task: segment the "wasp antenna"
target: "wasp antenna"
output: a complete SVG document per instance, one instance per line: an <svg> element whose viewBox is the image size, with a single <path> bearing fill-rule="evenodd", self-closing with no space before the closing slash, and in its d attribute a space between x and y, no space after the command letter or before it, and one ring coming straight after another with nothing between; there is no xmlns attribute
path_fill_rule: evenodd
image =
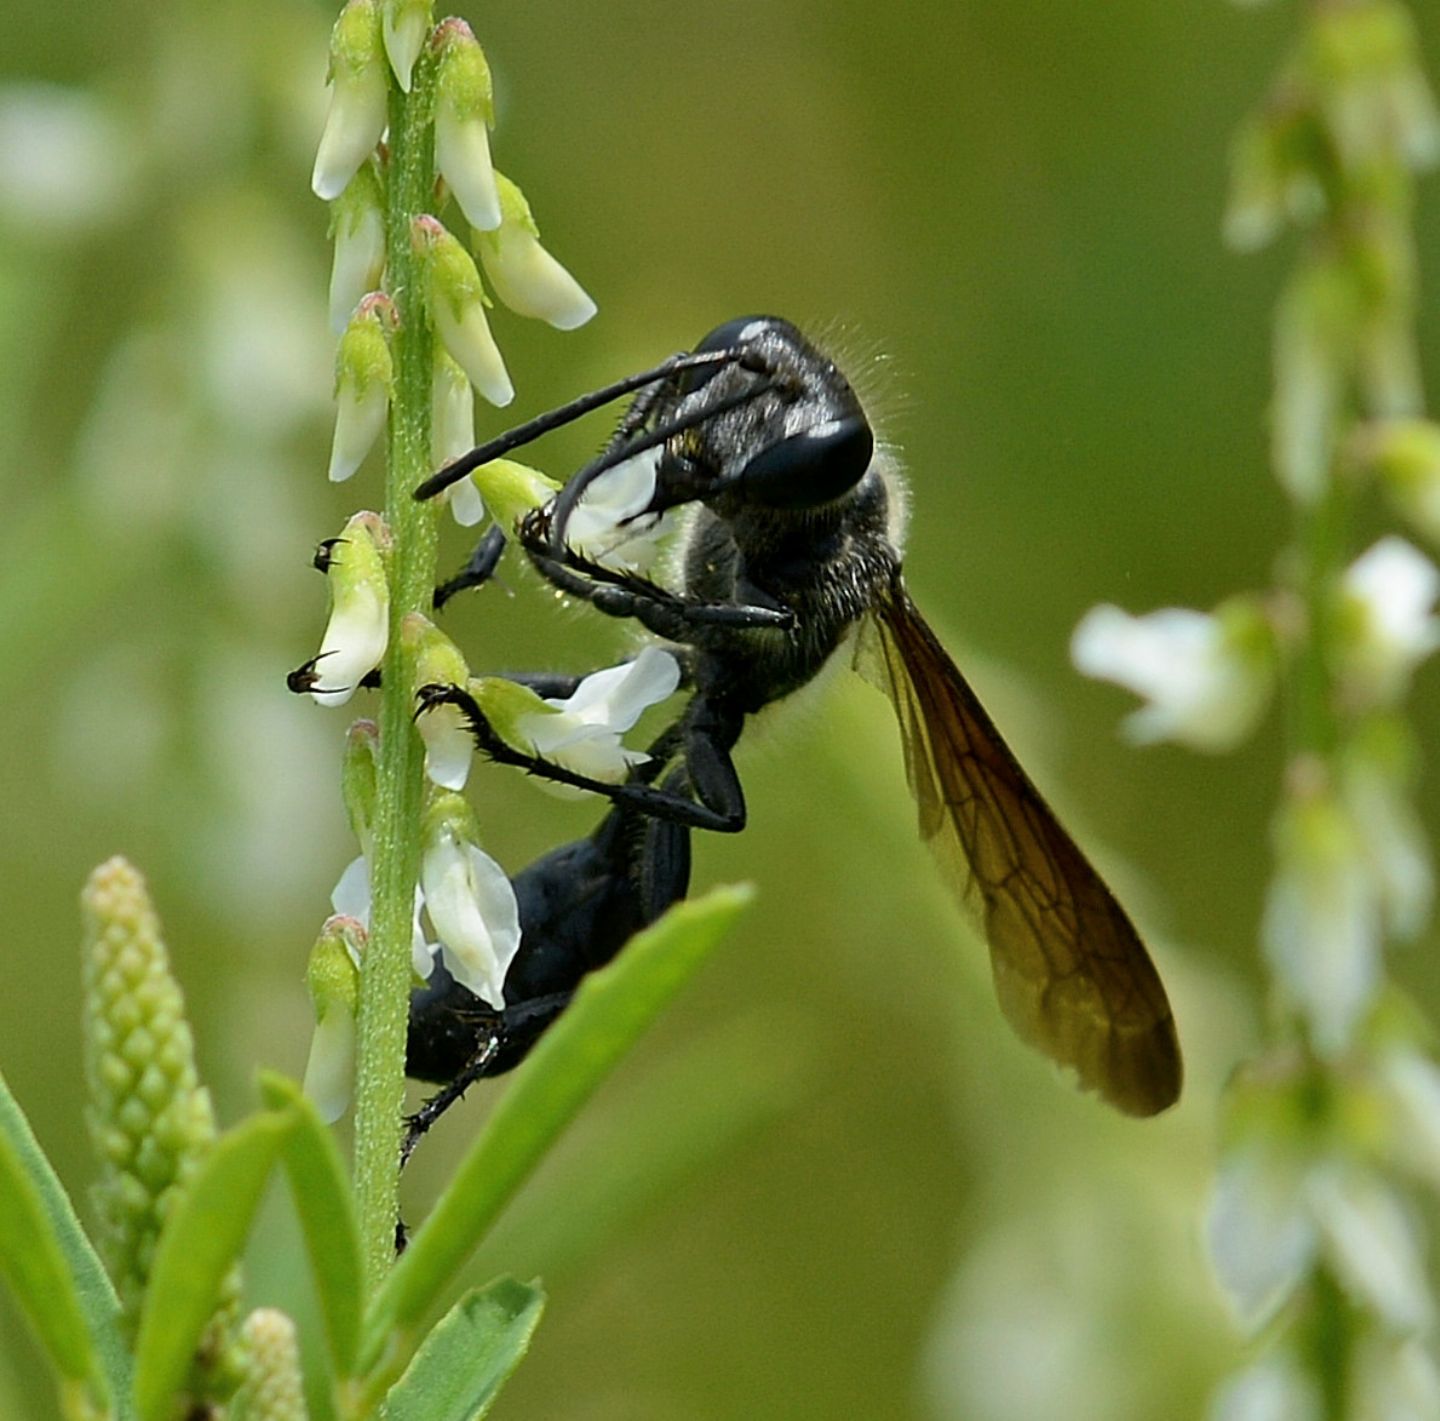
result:
<svg viewBox="0 0 1440 1421"><path fill-rule="evenodd" d="M775 381L765 377L742 390L734 392L686 415L660 425L599 456L570 479L557 496L550 522L549 539L552 556L563 556L565 530L570 516L590 484L604 473L635 456L666 443L669 439L774 389ZM730 359L740 360L747 352L727 352Z"/></svg>
<svg viewBox="0 0 1440 1421"><path fill-rule="evenodd" d="M616 399L680 372L732 363L743 359L748 353L737 348L719 351L677 355L646 371L626 377L547 412L475 448L448 464L417 487L413 496L418 501L428 500L482 465L500 457Z"/></svg>

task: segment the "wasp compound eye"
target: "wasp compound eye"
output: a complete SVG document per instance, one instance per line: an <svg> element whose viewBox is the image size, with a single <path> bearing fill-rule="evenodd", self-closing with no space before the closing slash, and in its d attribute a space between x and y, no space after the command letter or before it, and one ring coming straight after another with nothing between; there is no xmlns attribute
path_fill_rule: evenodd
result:
<svg viewBox="0 0 1440 1421"><path fill-rule="evenodd" d="M863 416L857 414L815 425L764 449L746 464L736 483L746 500L777 509L800 509L817 507L840 498L857 484L869 466L875 446L872 431Z"/></svg>

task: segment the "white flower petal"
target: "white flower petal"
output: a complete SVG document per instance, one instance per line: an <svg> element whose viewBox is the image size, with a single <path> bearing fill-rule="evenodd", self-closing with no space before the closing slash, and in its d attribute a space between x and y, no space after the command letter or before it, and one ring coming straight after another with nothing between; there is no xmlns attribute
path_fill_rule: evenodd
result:
<svg viewBox="0 0 1440 1421"><path fill-rule="evenodd" d="M385 257L385 240L383 215L378 208L368 207L352 220L342 219L337 227L329 289L329 310L331 326L337 334L343 332L361 298L378 287L383 272Z"/></svg>
<svg viewBox="0 0 1440 1421"><path fill-rule="evenodd" d="M603 725L619 733L631 729L646 709L667 699L679 687L680 666L673 654L658 646L648 646L631 662L587 675L569 698L547 700L549 704L575 717L584 724Z"/></svg>
<svg viewBox="0 0 1440 1421"><path fill-rule="evenodd" d="M463 478L450 486L446 491L448 504L456 524L462 527L474 527L484 520L487 510L482 496L471 478Z"/></svg>
<svg viewBox="0 0 1440 1421"><path fill-rule="evenodd" d="M445 964L457 981L497 1009L504 1006L503 983L520 940L518 909L513 887L501 868L473 844L462 843L447 831L422 860L422 877L426 906L437 934Z"/></svg>
<svg viewBox="0 0 1440 1421"><path fill-rule="evenodd" d="M481 303L477 300L465 303L461 316L456 316L449 301L437 302L434 316L437 331L452 357L459 363L474 386L493 406L502 407L514 400L514 390L500 352L492 335Z"/></svg>
<svg viewBox="0 0 1440 1421"><path fill-rule="evenodd" d="M396 79L403 92L410 93L413 68L425 41L429 28L427 9L424 5L387 3L382 11L382 33L385 50Z"/></svg>
<svg viewBox="0 0 1440 1421"><path fill-rule="evenodd" d="M1395 1107L1397 1119L1393 1133L1398 1151L1412 1167L1440 1185L1440 1068L1416 1051L1394 1052L1382 1065L1381 1075L1388 1094Z"/></svg>
<svg viewBox="0 0 1440 1421"><path fill-rule="evenodd" d="M355 1021L351 1013L336 1005L329 1010L313 1031L302 1087L304 1093L314 1104L322 1119L329 1125L342 1117L349 1105L353 1091L356 1051Z"/></svg>
<svg viewBox="0 0 1440 1421"><path fill-rule="evenodd" d="M367 592L358 592L331 616L316 662L316 671L324 685L312 688L310 694L319 705L342 706L351 698L363 678L381 664L388 642L388 609L383 600Z"/></svg>
<svg viewBox="0 0 1440 1421"><path fill-rule="evenodd" d="M500 300L513 311L523 316L543 320L557 329L569 331L583 325L597 312L596 304L564 266L547 251L530 230L517 222L507 222L478 245L487 276Z"/></svg>
<svg viewBox="0 0 1440 1421"><path fill-rule="evenodd" d="M1234 1153L1223 1162L1209 1211L1206 1230L1212 1264L1240 1323L1248 1332L1259 1329L1289 1297L1310 1266L1316 1247L1316 1235L1305 1209L1297 1170L1271 1153L1251 1150Z"/></svg>
<svg viewBox="0 0 1440 1421"><path fill-rule="evenodd" d="M354 918L368 929L372 900L368 860L362 855L356 858L346 867L331 893L331 905L335 914Z"/></svg>
<svg viewBox="0 0 1440 1421"><path fill-rule="evenodd" d="M375 149L386 127L388 98L385 71L379 64L368 64L355 73L337 75L332 85L328 109L312 175L312 191L326 201L338 198L360 167Z"/></svg>
<svg viewBox="0 0 1440 1421"><path fill-rule="evenodd" d="M425 772L434 784L459 792L466 783L474 749L474 743L462 713L454 705L444 704L432 708L418 718L416 723L426 747Z"/></svg>
<svg viewBox="0 0 1440 1421"><path fill-rule="evenodd" d="M1399 1200L1382 1182L1361 1169L1333 1167L1314 1172L1306 1190L1315 1218L1324 1236L1328 1253L1341 1280L1363 1305L1374 1309L1390 1327L1403 1332L1421 1331L1431 1324L1433 1311L1419 1238Z"/></svg>
<svg viewBox="0 0 1440 1421"><path fill-rule="evenodd" d="M481 112L473 111L466 117L460 117L454 105L441 97L436 106L435 131L436 166L450 188L467 220L476 230L487 231L498 228L501 222L501 206L491 159L487 125Z"/></svg>
<svg viewBox="0 0 1440 1421"><path fill-rule="evenodd" d="M336 420L329 466L329 479L333 482L345 481L355 473L385 427L389 406L389 392L380 380L373 380L359 393L347 381L340 389L337 401Z"/></svg>

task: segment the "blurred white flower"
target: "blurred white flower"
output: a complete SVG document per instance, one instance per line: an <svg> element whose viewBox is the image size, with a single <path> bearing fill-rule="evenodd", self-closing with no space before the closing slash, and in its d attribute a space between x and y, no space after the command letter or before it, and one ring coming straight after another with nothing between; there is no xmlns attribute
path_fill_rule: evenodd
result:
<svg viewBox="0 0 1440 1421"><path fill-rule="evenodd" d="M1371 1002L1379 981L1382 927L1379 894L1355 825L1330 796L1318 794L1283 805L1276 830L1278 866L1269 891L1262 926L1266 955L1281 984L1309 1022L1315 1047L1328 1056L1348 1047L1353 1030Z"/></svg>
<svg viewBox="0 0 1440 1421"><path fill-rule="evenodd" d="M312 190L325 201L337 199L378 144L387 124L388 66L383 49L379 7L375 0L349 0L334 25L330 49L330 99L312 176Z"/></svg>
<svg viewBox="0 0 1440 1421"><path fill-rule="evenodd" d="M1072 637L1071 656L1080 672L1125 686L1150 702L1127 718L1123 729L1138 744L1171 739L1201 750L1218 751L1232 747L1250 731L1269 700L1272 678L1267 636L1260 614L1245 603L1235 602L1213 616L1175 607L1136 617L1108 604L1096 607L1083 618Z"/></svg>
<svg viewBox="0 0 1440 1421"><path fill-rule="evenodd" d="M1378 1176L1363 1168L1334 1165L1312 1172L1305 1191L1329 1256L1339 1278L1361 1307L1373 1310L1391 1330L1404 1334L1428 1328L1434 1315L1419 1236L1400 1201Z"/></svg>
<svg viewBox="0 0 1440 1421"><path fill-rule="evenodd" d="M1393 1339L1372 1337L1360 1348L1355 1370L1353 1414L1368 1421L1431 1421L1440 1416L1440 1376L1434 1359L1423 1342L1413 1338L1398 1342Z"/></svg>
<svg viewBox="0 0 1440 1421"><path fill-rule="evenodd" d="M1440 625L1431 613L1440 587L1440 574L1430 560L1402 538L1390 536L1381 539L1350 566L1343 578L1344 613L1339 670L1351 700L1358 705L1393 702L1404 692L1415 666L1440 645Z"/></svg>
<svg viewBox="0 0 1440 1421"><path fill-rule="evenodd" d="M1386 923L1397 938L1408 941L1418 937L1429 918L1434 895L1433 871L1428 838L1408 791L1408 777L1356 747L1341 772L1341 798L1355 825L1378 892Z"/></svg>
<svg viewBox="0 0 1440 1421"><path fill-rule="evenodd" d="M1288 1356L1269 1356L1249 1367L1225 1383L1217 1393L1209 1415L1209 1421L1321 1421L1323 1414L1320 1397L1313 1381Z"/></svg>
<svg viewBox="0 0 1440 1421"><path fill-rule="evenodd" d="M1416 1049L1392 1051L1381 1063L1380 1079L1393 1111L1392 1141L1402 1162L1440 1186L1440 1067Z"/></svg>
<svg viewBox="0 0 1440 1421"><path fill-rule="evenodd" d="M36 82L17 82L0 86L0 213L11 226L41 232L81 230L122 214L133 191L135 161L125 131L100 100L89 92Z"/></svg>
<svg viewBox="0 0 1440 1421"><path fill-rule="evenodd" d="M517 314L546 321L557 329L568 331L583 325L597 312L596 304L568 271L540 244L538 228L521 190L502 174L496 174L502 217L495 231L477 231L476 244L485 272L501 301Z"/></svg>
<svg viewBox="0 0 1440 1421"><path fill-rule="evenodd" d="M637 454L599 475L588 485L565 526L565 542L578 554L603 566L619 571L642 572L652 566L658 554L660 541L674 528L674 512L645 513L654 495L661 450L657 448Z"/></svg>
<svg viewBox="0 0 1440 1421"><path fill-rule="evenodd" d="M426 909L439 940L439 950L452 977L497 1010L504 1007L504 979L520 943L519 911L512 884L500 866L467 838L457 819L443 815L431 816L421 863L421 883Z"/></svg>
<svg viewBox="0 0 1440 1421"><path fill-rule="evenodd" d="M1301 1177L1298 1165L1275 1149L1255 1147L1231 1151L1223 1161L1207 1217L1206 1231L1212 1265L1240 1324L1249 1334L1260 1329L1285 1302L1308 1270L1316 1250L1316 1234L1300 1191Z"/></svg>

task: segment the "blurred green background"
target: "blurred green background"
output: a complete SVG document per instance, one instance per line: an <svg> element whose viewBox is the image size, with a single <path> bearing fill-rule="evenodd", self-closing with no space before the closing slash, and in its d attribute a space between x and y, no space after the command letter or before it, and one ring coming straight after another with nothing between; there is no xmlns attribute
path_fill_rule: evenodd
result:
<svg viewBox="0 0 1440 1421"><path fill-rule="evenodd" d="M963 934L918 842L885 702L848 678L744 754L752 826L739 838L696 840L697 884L751 877L761 893L737 938L605 1090L475 1264L547 1281L550 1312L496 1415L580 1421L819 1417L1106 1421L1189 1416L1239 1355L1199 1240L1220 1086L1254 1040L1260 1004L1254 945L1278 752L1273 730L1226 760L1126 747L1115 732L1127 700L1068 667L1069 630L1092 603L1205 606L1266 577L1287 521L1265 463L1269 312L1287 253L1237 258L1218 239L1228 137L1273 73L1296 18L1287 4L1246 10L1216 1L771 0L715 6L612 0L465 7L497 74L496 163L523 183L549 243L601 303L599 318L571 337L495 315L524 416L681 347L733 315L773 310L838 339L912 470L911 586L1038 779L1146 927L1176 1002L1190 1073L1182 1106L1153 1124L1126 1123L1069 1090L999 1022L981 950ZM147 871L192 1008L203 1067L225 1120L246 1110L256 1064L301 1071L308 1033L302 966L334 880L351 855L336 780L345 717L287 695L282 677L318 644L325 588L306 564L314 543L379 495L379 470L327 487L331 337L325 325L326 211L307 191L332 8L317 4L24 1L8 10L0 89L0 444L5 556L0 565L0 896L9 930L0 1003L0 1064L74 1191L87 1187L78 1029L77 890L94 862L123 851ZM474 667L604 665L623 635L603 618L559 607L512 567L513 599L493 587L448 618ZM490 848L512 871L596 818L498 769L470 782ZM24 1421L51 1415L52 1397L24 1331L0 1301L0 1414ZM487 1107L488 1086L447 1119L406 1180L416 1218ZM1421 209L1427 370L1440 376L1440 181L1428 183ZM254 1299L308 1307L296 1249L279 1246L250 1268ZM550 438L535 460L562 475L603 437L604 419ZM1440 993L1431 936L1398 969L1433 1008ZM1436 724L1440 682L1422 677L1419 724ZM265 1227L283 1245L294 1225L277 1200ZM1435 70L1440 12L1418 15Z"/></svg>

